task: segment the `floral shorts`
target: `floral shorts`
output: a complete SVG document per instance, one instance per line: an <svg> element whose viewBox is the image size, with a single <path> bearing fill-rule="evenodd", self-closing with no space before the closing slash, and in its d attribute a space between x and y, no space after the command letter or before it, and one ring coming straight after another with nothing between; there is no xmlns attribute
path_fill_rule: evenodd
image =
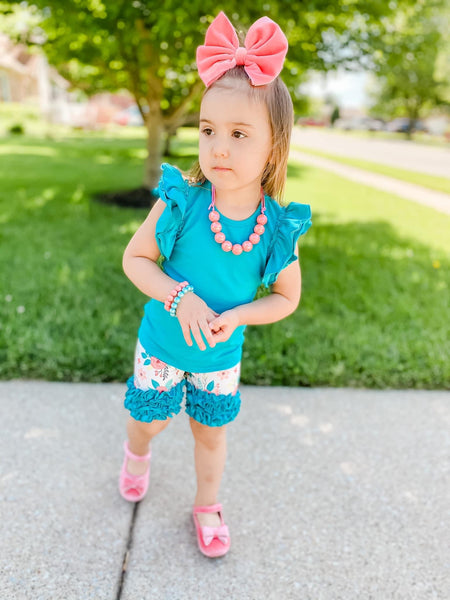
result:
<svg viewBox="0 0 450 600"><path fill-rule="evenodd" d="M186 413L200 423L211 426L221 426L235 419L240 410L240 394L238 389L240 373L240 363L228 370L204 373L189 373L169 365L155 357L149 355L138 340L135 353L134 375L127 382L128 389L125 398L125 405L134 419L141 421L165 420L180 412L184 396Z"/></svg>

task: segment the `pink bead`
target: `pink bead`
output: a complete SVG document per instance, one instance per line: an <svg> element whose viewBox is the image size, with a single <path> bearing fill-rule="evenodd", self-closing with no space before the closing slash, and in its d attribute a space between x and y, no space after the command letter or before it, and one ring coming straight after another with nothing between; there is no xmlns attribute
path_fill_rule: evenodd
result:
<svg viewBox="0 0 450 600"><path fill-rule="evenodd" d="M252 242L248 240L244 242L243 241L242 247L245 252L249 252L252 250L253 246Z"/></svg>
<svg viewBox="0 0 450 600"><path fill-rule="evenodd" d="M265 228L262 224L258 224L254 226L254 232L259 235L261 235L265 232Z"/></svg>
<svg viewBox="0 0 450 600"><path fill-rule="evenodd" d="M167 302L168 301L170 302L174 300L174 296L171 294L169 294L167 298Z"/></svg>
<svg viewBox="0 0 450 600"><path fill-rule="evenodd" d="M231 251L232 249L232 243L229 241L227 240L223 242L221 246L224 251L227 252Z"/></svg>
<svg viewBox="0 0 450 600"><path fill-rule="evenodd" d="M258 244L260 240L260 236L258 234L254 233L252 233L249 237L249 241L254 245Z"/></svg>
<svg viewBox="0 0 450 600"><path fill-rule="evenodd" d="M267 217L265 215L261 214L257 217L257 223L262 224L260 225L265 225L267 222Z"/></svg>
<svg viewBox="0 0 450 600"><path fill-rule="evenodd" d="M225 240L226 238L224 233L222 232L218 232L220 233L216 233L216 234L214 237L215 241L218 243L222 244Z"/></svg>
<svg viewBox="0 0 450 600"><path fill-rule="evenodd" d="M220 232L222 230L222 226L219 221L214 221L213 223L212 221L211 227L210 227L213 232L216 233Z"/></svg>
<svg viewBox="0 0 450 600"><path fill-rule="evenodd" d="M235 244L232 246L232 250L233 254L238 255L239 255L243 252L243 248L241 244Z"/></svg>
<svg viewBox="0 0 450 600"><path fill-rule="evenodd" d="M209 213L209 217L210 221L214 222L220 220L220 216L218 212L214 210Z"/></svg>
<svg viewBox="0 0 450 600"><path fill-rule="evenodd" d="M178 291L181 291L182 287L181 285L177 285L175 289Z"/></svg>

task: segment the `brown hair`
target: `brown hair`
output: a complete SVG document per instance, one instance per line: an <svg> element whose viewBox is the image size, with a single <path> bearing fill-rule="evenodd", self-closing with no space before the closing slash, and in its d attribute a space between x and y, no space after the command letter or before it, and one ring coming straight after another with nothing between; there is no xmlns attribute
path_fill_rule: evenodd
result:
<svg viewBox="0 0 450 600"><path fill-rule="evenodd" d="M278 77L269 84L261 86L253 86L250 81L242 66L236 66L228 71L204 91L203 98L211 89L221 87L227 89L238 85L247 91L250 99L257 102L262 102L267 106L272 135L272 149L270 160L265 167L262 178L262 186L265 193L281 203L283 198L287 172L287 165L291 133L293 125L293 104L285 83ZM206 179L200 168L200 164L197 160L188 173L189 180L193 183L203 183ZM245 88L241 83L245 81Z"/></svg>

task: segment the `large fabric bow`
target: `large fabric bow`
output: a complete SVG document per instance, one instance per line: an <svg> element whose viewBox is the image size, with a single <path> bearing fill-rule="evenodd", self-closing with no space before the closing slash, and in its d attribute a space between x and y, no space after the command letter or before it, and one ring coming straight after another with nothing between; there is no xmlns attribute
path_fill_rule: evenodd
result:
<svg viewBox="0 0 450 600"><path fill-rule="evenodd" d="M218 538L223 544L227 543L229 536L229 531L228 526L224 524L219 527L215 527L203 526L202 529L202 535L205 546L209 546L214 538Z"/></svg>
<svg viewBox="0 0 450 600"><path fill-rule="evenodd" d="M239 41L236 33L231 23L223 12L220 12L210 25L206 33L205 44L198 47L196 56L199 75L207 87L209 86L227 71L237 65L243 65L246 72L254 86L264 85L274 80L281 72L288 47L287 39L278 25L268 17L263 17L257 20L249 29L245 39L245 47L239 47Z"/></svg>

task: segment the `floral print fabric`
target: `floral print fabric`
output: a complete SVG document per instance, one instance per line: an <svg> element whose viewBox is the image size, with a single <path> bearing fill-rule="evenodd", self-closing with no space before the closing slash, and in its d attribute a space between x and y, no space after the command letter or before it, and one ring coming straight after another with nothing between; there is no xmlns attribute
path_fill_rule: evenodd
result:
<svg viewBox="0 0 450 600"><path fill-rule="evenodd" d="M125 405L134 419L145 422L156 420L165 420L179 413L184 394L183 390L186 386L186 413L197 421L208 426L222 426L235 419L240 409L240 394L238 390L240 371L240 363L231 369L208 373L189 373L171 366L148 354L138 339L135 354L135 367L134 376L127 381L128 388L125 398Z"/></svg>
<svg viewBox="0 0 450 600"><path fill-rule="evenodd" d="M234 367L227 370L208 373L188 373L169 365L155 357L148 355L138 339L135 354L135 360L134 379L135 385L138 389L145 390L153 389L159 392L166 392L178 384L185 378L195 389L217 395L235 395L238 389L240 374L240 362Z"/></svg>

